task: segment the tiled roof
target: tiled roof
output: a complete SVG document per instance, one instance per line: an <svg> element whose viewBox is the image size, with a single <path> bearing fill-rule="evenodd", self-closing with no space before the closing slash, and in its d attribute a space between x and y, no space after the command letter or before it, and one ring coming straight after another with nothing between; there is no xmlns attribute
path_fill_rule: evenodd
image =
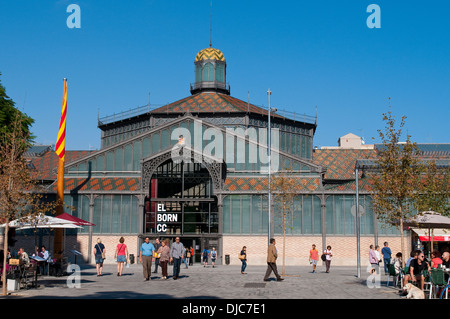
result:
<svg viewBox="0 0 450 319"><path fill-rule="evenodd" d="M218 112L244 113L249 112L261 114L267 116L268 111L263 108L257 106L246 102L228 95L214 92L201 92L166 105L151 111L150 113L184 113L191 112L189 113L205 112L209 113ZM274 113L273 116L282 118L281 116Z"/></svg>
<svg viewBox="0 0 450 319"><path fill-rule="evenodd" d="M224 186L225 191L268 191L268 177L230 177L225 179ZM320 181L319 178L300 178L295 191L313 191L318 189L320 185ZM275 176L272 178L276 178Z"/></svg>
<svg viewBox="0 0 450 319"><path fill-rule="evenodd" d="M41 180L55 180L57 177L58 161L58 157L54 151L50 150L40 157L36 157L30 158L31 162L31 166L33 170L33 172L37 174L36 179ZM96 151L65 151L65 163L66 165L74 161L84 157Z"/></svg>
<svg viewBox="0 0 450 319"><path fill-rule="evenodd" d="M321 150L314 150L313 157L313 162L318 165L325 167L327 171L325 175L325 179L330 179L345 180L354 179L355 164L357 159L374 159L376 156L376 151L372 149L325 149Z"/></svg>

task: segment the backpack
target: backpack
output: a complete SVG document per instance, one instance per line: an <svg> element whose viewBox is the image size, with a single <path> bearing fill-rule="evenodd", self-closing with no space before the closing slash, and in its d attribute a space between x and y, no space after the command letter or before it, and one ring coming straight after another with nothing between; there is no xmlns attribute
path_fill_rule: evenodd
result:
<svg viewBox="0 0 450 319"><path fill-rule="evenodd" d="M326 261L326 255L323 253L321 256L321 260L324 261Z"/></svg>

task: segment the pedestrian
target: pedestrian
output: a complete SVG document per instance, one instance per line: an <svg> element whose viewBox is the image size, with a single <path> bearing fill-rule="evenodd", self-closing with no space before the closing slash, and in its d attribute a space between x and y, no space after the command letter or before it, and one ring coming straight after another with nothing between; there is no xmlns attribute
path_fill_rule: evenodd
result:
<svg viewBox="0 0 450 319"><path fill-rule="evenodd" d="M194 250L192 246L190 248L191 257L190 255L189 265L193 265L194 259Z"/></svg>
<svg viewBox="0 0 450 319"><path fill-rule="evenodd" d="M319 257L318 256L318 251L315 244L313 244L312 247L311 251L310 249L309 260L310 264L312 264L313 268L313 269L312 273L316 273L316 268L318 261Z"/></svg>
<svg viewBox="0 0 450 319"><path fill-rule="evenodd" d="M100 238L97 238L97 243L94 247L94 251L93 252L95 259L96 264L97 276L102 276L102 273L104 260L106 256L106 250L104 244L103 245Z"/></svg>
<svg viewBox="0 0 450 319"><path fill-rule="evenodd" d="M185 269L188 269L187 254L188 250L184 247L183 248L183 256L186 258L183 258L183 262L185 265Z"/></svg>
<svg viewBox="0 0 450 319"><path fill-rule="evenodd" d="M151 277L151 271L153 256L153 254L156 250L154 246L150 241L149 237L145 237L144 241L145 242L141 244L140 251L139 260L141 264L142 262L143 268L143 275L145 279L145 281L149 281Z"/></svg>
<svg viewBox="0 0 450 319"><path fill-rule="evenodd" d="M376 253L376 252L373 245L370 245L369 256L369 261L372 267L371 272L372 273L373 273L377 270L378 266L378 259Z"/></svg>
<svg viewBox="0 0 450 319"><path fill-rule="evenodd" d="M285 280L278 274L276 263L277 256L276 242L274 238L270 238L270 244L268 248L267 255L267 265L268 265L266 273L264 277L264 281L269 281L269 277L273 270L278 282L279 281Z"/></svg>
<svg viewBox="0 0 450 319"><path fill-rule="evenodd" d="M168 275L167 268L170 257L170 249L168 245L166 244L166 240L163 240L157 252L160 256L159 260L162 272L162 279L166 280Z"/></svg>
<svg viewBox="0 0 450 319"><path fill-rule="evenodd" d="M180 269L181 261L184 258L183 253L184 246L183 245L180 241L180 237L176 237L175 241L170 249L170 262L173 262L173 279L176 280L179 278Z"/></svg>
<svg viewBox="0 0 450 319"><path fill-rule="evenodd" d="M205 268L207 266L209 253L208 247L205 247L202 252L202 260Z"/></svg>
<svg viewBox="0 0 450 319"><path fill-rule="evenodd" d="M192 256L191 252L191 248L190 248L186 250L186 260L188 265L191 265L191 256Z"/></svg>
<svg viewBox="0 0 450 319"><path fill-rule="evenodd" d="M160 260L156 254L154 257L155 264L155 268L153 273L157 273L157 270L160 263ZM156 253L161 246L161 243L159 238L156 238L154 248Z"/></svg>
<svg viewBox="0 0 450 319"><path fill-rule="evenodd" d="M384 242L384 246L382 250L381 251L382 257L383 255L384 264L384 268L385 274L388 274L389 272L389 267L391 260L392 253L391 250L388 245L388 242Z"/></svg>
<svg viewBox="0 0 450 319"><path fill-rule="evenodd" d="M217 256L217 252L215 248L216 247L213 247L211 253L210 252L211 258L212 266L214 269L215 265L215 264Z"/></svg>
<svg viewBox="0 0 450 319"><path fill-rule="evenodd" d="M395 255L395 257L391 262L392 265L394 265L395 273L398 274L401 272L402 272L403 267L402 266L402 254L403 253L399 252Z"/></svg>
<svg viewBox="0 0 450 319"><path fill-rule="evenodd" d="M379 245L376 245L375 248L375 253L377 257L378 261L378 269L377 273L379 273L379 266L382 261L382 259Z"/></svg>
<svg viewBox="0 0 450 319"><path fill-rule="evenodd" d="M124 264L128 259L128 250L126 244L124 244L125 238L124 240L124 236L119 239L119 244L117 245L115 253L115 257L117 261L117 276L122 276L122 275Z"/></svg>
<svg viewBox="0 0 450 319"><path fill-rule="evenodd" d="M326 267L326 273L329 273L330 269L331 262L333 254L331 250L331 246L329 244L326 249L325 251L324 249L324 254L326 257L325 261Z"/></svg>
<svg viewBox="0 0 450 319"><path fill-rule="evenodd" d="M240 258L240 259L242 263L241 268L241 274L246 274L245 271L245 270L247 266L247 257L246 246L243 246L243 247L240 253L240 256L244 256Z"/></svg>

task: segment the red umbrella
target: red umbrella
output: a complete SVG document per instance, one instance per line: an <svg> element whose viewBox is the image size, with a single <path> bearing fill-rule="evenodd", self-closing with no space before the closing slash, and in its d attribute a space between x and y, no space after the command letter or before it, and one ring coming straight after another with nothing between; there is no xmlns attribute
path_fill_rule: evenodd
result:
<svg viewBox="0 0 450 319"><path fill-rule="evenodd" d="M83 226L95 226L95 224L89 222L71 215L67 213L64 213L57 216L56 217L74 222L76 225Z"/></svg>

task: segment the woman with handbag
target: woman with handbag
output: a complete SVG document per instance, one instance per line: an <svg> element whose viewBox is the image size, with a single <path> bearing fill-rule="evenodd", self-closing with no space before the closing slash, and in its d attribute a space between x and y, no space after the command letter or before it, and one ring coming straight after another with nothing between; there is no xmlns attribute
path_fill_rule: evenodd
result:
<svg viewBox="0 0 450 319"><path fill-rule="evenodd" d="M102 276L103 263L106 257L106 251L105 247L102 243L100 238L97 239L97 243L94 247L94 251L93 251L95 258L97 272L97 276Z"/></svg>
<svg viewBox="0 0 450 319"><path fill-rule="evenodd" d="M125 238L121 237L119 241L119 243L116 248L115 257L117 261L117 269L118 271L117 276L122 276L122 275L124 264L128 259L128 251L127 247L124 243Z"/></svg>
<svg viewBox="0 0 450 319"><path fill-rule="evenodd" d="M242 263L241 268L241 274L246 274L245 271L245 270L247 266L247 259L246 246L243 246L243 247L239 255L239 259L240 259Z"/></svg>
<svg viewBox="0 0 450 319"><path fill-rule="evenodd" d="M161 245L157 252L160 256L159 260L162 271L162 279L167 279L168 273L167 268L170 257L170 249L165 240L161 242Z"/></svg>

